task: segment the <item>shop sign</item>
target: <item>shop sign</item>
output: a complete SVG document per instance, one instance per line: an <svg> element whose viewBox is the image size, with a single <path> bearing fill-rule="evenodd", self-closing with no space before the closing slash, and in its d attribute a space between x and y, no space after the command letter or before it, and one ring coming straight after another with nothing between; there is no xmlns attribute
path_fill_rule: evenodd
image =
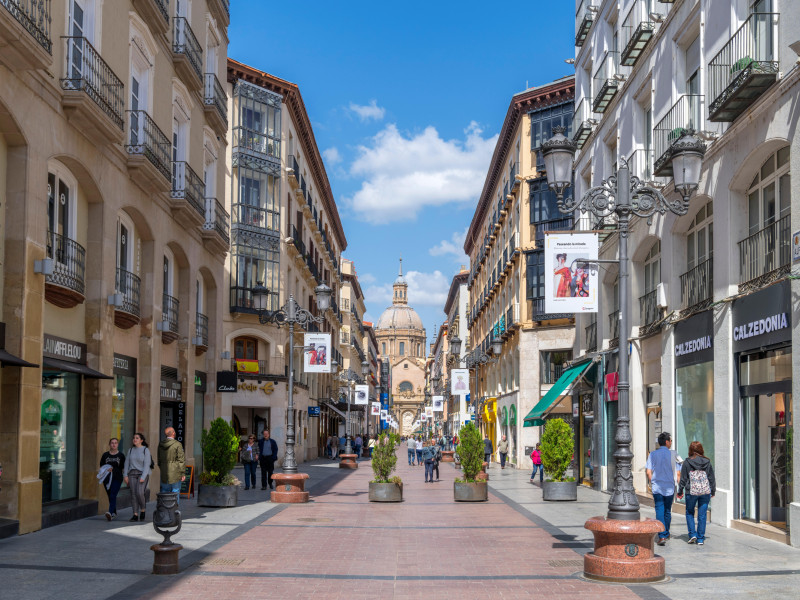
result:
<svg viewBox="0 0 800 600"><path fill-rule="evenodd" d="M618 390L619 372L613 372L605 375L606 401L618 401Z"/></svg>
<svg viewBox="0 0 800 600"><path fill-rule="evenodd" d="M162 402L181 402L182 398L181 391L182 390L181 383L175 380L166 380L162 379L160 385L160 398Z"/></svg>
<svg viewBox="0 0 800 600"><path fill-rule="evenodd" d="M800 231L798 231L793 234L792 239L792 263L800 262Z"/></svg>
<svg viewBox="0 0 800 600"><path fill-rule="evenodd" d="M243 391L253 392L258 391L262 391L266 395L271 395L274 391L274 382L267 382L263 384L257 384L249 382L241 382L238 386L238 390Z"/></svg>
<svg viewBox="0 0 800 600"><path fill-rule="evenodd" d="M176 406L176 415L175 422L176 440L184 444L185 432L185 402L178 402Z"/></svg>
<svg viewBox="0 0 800 600"><path fill-rule="evenodd" d="M194 387L196 392L201 392L203 393L207 391L207 376L205 372L195 371L194 382Z"/></svg>
<svg viewBox="0 0 800 600"><path fill-rule="evenodd" d="M113 357L113 374L130 377L136 377L137 365L137 359L135 358L115 353Z"/></svg>
<svg viewBox="0 0 800 600"><path fill-rule="evenodd" d="M732 313L733 317L733 348L735 352L739 352L788 341L791 339L791 312L789 288L788 280L767 288L734 301Z"/></svg>
<svg viewBox="0 0 800 600"><path fill-rule="evenodd" d="M320 415L320 407L318 406L309 406L308 409L308 416L311 417L319 417Z"/></svg>
<svg viewBox="0 0 800 600"><path fill-rule="evenodd" d="M579 406L577 402L574 402L572 408L572 417L577 418L579 414Z"/></svg>
<svg viewBox="0 0 800 600"><path fill-rule="evenodd" d="M83 365L87 364L86 354L87 348L86 344L76 342L50 335L44 333L43 357L58 359Z"/></svg>
<svg viewBox="0 0 800 600"><path fill-rule="evenodd" d="M593 411L592 400L592 396L582 398L582 411L584 415L591 415Z"/></svg>
<svg viewBox="0 0 800 600"><path fill-rule="evenodd" d="M237 389L237 381L236 372L232 371L220 371L216 373L216 392L221 392L234 393Z"/></svg>
<svg viewBox="0 0 800 600"><path fill-rule="evenodd" d="M700 313L676 324L674 332L675 347L674 348L676 368L713 361L713 312L709 310Z"/></svg>

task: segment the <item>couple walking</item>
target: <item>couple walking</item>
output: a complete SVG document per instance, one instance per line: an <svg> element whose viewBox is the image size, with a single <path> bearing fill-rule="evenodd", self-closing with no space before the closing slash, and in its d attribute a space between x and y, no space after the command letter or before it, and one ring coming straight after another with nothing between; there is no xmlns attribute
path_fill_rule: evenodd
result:
<svg viewBox="0 0 800 600"><path fill-rule="evenodd" d="M275 461L278 454L278 447L276 441L270 438L270 433L268 429L264 429L260 440L256 441L255 435L250 435L247 443L240 452L240 457L244 467L245 490L256 489L256 467L261 466L261 489L266 490L268 485L273 490L273 483L272 479Z"/></svg>

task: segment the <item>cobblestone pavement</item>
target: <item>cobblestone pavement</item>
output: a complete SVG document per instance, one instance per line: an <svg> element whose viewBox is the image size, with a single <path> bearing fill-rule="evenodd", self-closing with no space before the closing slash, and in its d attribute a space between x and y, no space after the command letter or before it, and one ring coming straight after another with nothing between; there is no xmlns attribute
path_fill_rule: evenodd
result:
<svg viewBox="0 0 800 600"><path fill-rule="evenodd" d="M159 540L150 523L138 524L122 520L109 523L99 516L0 542L0 596L14 598L88 599L93 598L233 599L274 597L358 600L362 598L467 600L473 598L680 598L719 596L726 598L796 598L800 583L800 550L711 524L705 548L686 545L683 515L673 518L673 540L658 550L666 559L670 581L662 584L621 586L587 582L580 577L583 554L591 549L591 535L582 526L587 517L605 513L608 495L580 487L578 503L561 504L543 503L539 486L528 483L528 473L491 466L490 502L477 504L453 503L452 483L457 473L452 464L441 464L441 482L425 484L423 467L408 467L404 445L398 453L398 472L405 482L403 504L369 504L366 493L372 474L367 460L355 471L340 470L333 461L319 461L301 466L308 473L312 502L302 505L272 505L261 490L241 491L237 508L214 510L196 508L191 501L183 500L184 527L175 539L184 546L179 576L151 576L152 555L148 546ZM642 508L643 516L653 516L652 509Z"/></svg>

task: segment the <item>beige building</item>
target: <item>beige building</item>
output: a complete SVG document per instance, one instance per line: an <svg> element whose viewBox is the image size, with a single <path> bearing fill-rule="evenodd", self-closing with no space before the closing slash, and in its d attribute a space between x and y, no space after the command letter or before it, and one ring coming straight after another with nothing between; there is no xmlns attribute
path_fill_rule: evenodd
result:
<svg viewBox="0 0 800 600"><path fill-rule="evenodd" d="M450 390L451 372L452 368L463 368L469 342L469 334L467 323L469 300L469 294L467 283L470 272L463 265L461 269L452 279L444 309L447 321L448 341L448 355L444 364L445 372L443 376L446 380L445 390ZM467 405L467 396L463 394L449 395L447 403L447 434L452 435L458 432L462 425L471 418ZM458 337L462 342L460 353L458 357L449 357L450 351L449 340Z"/></svg>
<svg viewBox="0 0 800 600"><path fill-rule="evenodd" d="M342 358L339 367L341 371L350 372L350 379L346 381L339 381L335 388L334 398L338 398L340 410L346 415L347 406L349 401L351 425L349 433L354 438L365 431L366 425L365 416L369 406L355 405L355 387L364 377L362 371L363 363L368 362L366 353L367 333L363 320L363 316L366 309L364 298L353 261L342 259L342 275L343 281L340 294L340 305L342 313L342 325L340 334Z"/></svg>
<svg viewBox="0 0 800 600"><path fill-rule="evenodd" d="M166 3L155 0L69 0L65 2L4 2L0 8L0 177L3 250L0 300L6 325L0 403L0 460L3 466L0 517L6 533L23 533L106 510L107 500L95 477L99 460L111 437L119 438L121 451L128 451L134 431L142 431L155 449L164 426L173 425L185 447L188 464L198 466L199 431L213 413L214 397L210 383L221 345L224 263L228 245L227 216L214 199L224 197L226 100L218 79L224 75L227 50L228 3L218 0ZM128 505L124 488L118 506Z"/></svg>

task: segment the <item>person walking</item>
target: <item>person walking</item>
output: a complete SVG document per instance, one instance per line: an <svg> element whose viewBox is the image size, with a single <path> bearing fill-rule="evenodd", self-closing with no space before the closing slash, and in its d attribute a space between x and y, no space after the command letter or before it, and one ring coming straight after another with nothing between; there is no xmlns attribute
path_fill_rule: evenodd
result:
<svg viewBox="0 0 800 600"><path fill-rule="evenodd" d="M331 456L332 460L336 460L338 456L339 450L339 439L336 435L332 435L330 440L331 446Z"/></svg>
<svg viewBox="0 0 800 600"><path fill-rule="evenodd" d="M533 465L533 469L530 480L531 483L534 483L537 470L539 471L539 478L540 484L543 483L543 475L544 471L542 462L542 458L540 449L540 445L538 442L531 454L531 458Z"/></svg>
<svg viewBox="0 0 800 600"><path fill-rule="evenodd" d="M251 486L254 490L256 486L256 472L259 461L259 453L257 441L255 435L250 435L246 444L242 449L240 453L241 461L244 467L244 476L245 490L249 490Z"/></svg>
<svg viewBox="0 0 800 600"><path fill-rule="evenodd" d="M500 457L501 469L504 469L509 449L509 443L505 435L501 436L501 441L498 445L498 450Z"/></svg>
<svg viewBox="0 0 800 600"><path fill-rule="evenodd" d="M363 444L363 440L360 434L356 436L354 443L354 451L357 457L360 457Z"/></svg>
<svg viewBox="0 0 800 600"><path fill-rule="evenodd" d="M432 478L434 470L436 473L436 481L438 482L440 479L439 468L439 464L442 458L442 448L440 444L434 447L435 451L434 455L432 472L430 477Z"/></svg>
<svg viewBox="0 0 800 600"><path fill-rule="evenodd" d="M423 444L422 437L418 436L415 443L416 455L417 464L422 465L423 458L422 457Z"/></svg>
<svg viewBox="0 0 800 600"><path fill-rule="evenodd" d="M110 472L102 481L108 497L109 507L105 514L106 519L109 521L117 517L116 503L117 497L123 481L123 471L125 463L125 455L119 451L119 441L116 437L109 440L109 450L102 455L100 461L100 469L106 466L110 466Z"/></svg>
<svg viewBox="0 0 800 600"><path fill-rule="evenodd" d="M408 462L409 466L415 466L416 448L416 440L412 437L408 437Z"/></svg>
<svg viewBox="0 0 800 600"><path fill-rule="evenodd" d="M262 438L258 444L259 463L261 468L261 490L266 490L268 484L270 489L273 489L273 484L272 477L274 469L274 463L278 456L278 447L276 441L270 438L270 433L268 429L264 429L262 433Z"/></svg>
<svg viewBox="0 0 800 600"><path fill-rule="evenodd" d="M183 446L180 442L175 439L176 434L175 429L171 427L167 427L164 431L166 438L159 443L158 450L158 464L160 472L160 493L176 493L179 504L181 482L185 481L185 456Z"/></svg>
<svg viewBox="0 0 800 600"><path fill-rule="evenodd" d="M435 448L433 444L422 447L421 455L424 462L425 472L425 483L433 482L433 468L435 453Z"/></svg>
<svg viewBox="0 0 800 600"><path fill-rule="evenodd" d="M484 445L484 453L485 461L487 464L487 468L489 468L492 455L494 451L493 444L487 433L483 441Z"/></svg>
<svg viewBox="0 0 800 600"><path fill-rule="evenodd" d="M676 456L671 450L672 442L671 435L667 432L662 432L658 437L659 448L649 454L646 464L646 475L650 483L655 505L656 519L664 525L664 530L658 534L657 545L664 546L670 537L671 509L674 498L675 490Z"/></svg>
<svg viewBox="0 0 800 600"><path fill-rule="evenodd" d="M376 444L377 440L377 435L373 435L375 436L370 437L368 443L369 454L369 458L371 459L373 454L374 448Z"/></svg>
<svg viewBox="0 0 800 600"><path fill-rule="evenodd" d="M133 447L129 450L124 467L124 481L131 491L131 499L133 515L130 522L145 521L147 499L146 492L151 471L152 457L143 434L137 431L132 437Z"/></svg>
<svg viewBox="0 0 800 600"><path fill-rule="evenodd" d="M700 441L693 441L689 447L689 457L682 465L677 497L681 500L686 490L686 518L690 544L704 545L707 516L707 511L711 498L715 497L716 485L714 471L710 460L704 456L704 449ZM697 510L697 520L695 523L695 506Z"/></svg>

